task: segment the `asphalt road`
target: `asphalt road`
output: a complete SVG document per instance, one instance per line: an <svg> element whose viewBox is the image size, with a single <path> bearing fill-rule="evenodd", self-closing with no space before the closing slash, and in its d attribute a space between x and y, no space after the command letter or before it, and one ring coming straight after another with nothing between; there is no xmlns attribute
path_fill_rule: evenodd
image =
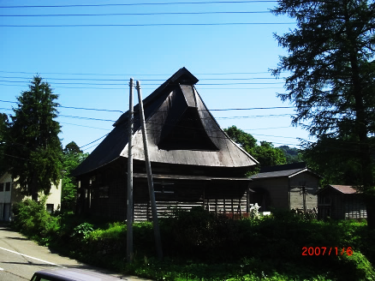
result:
<svg viewBox="0 0 375 281"><path fill-rule="evenodd" d="M57 253L52 253L47 247L39 246L34 242L29 240L17 232L11 230L5 226L0 226L0 281L21 281L30 280L34 272L39 270L59 267L78 268L96 271L117 276L125 280L148 280L132 276L124 276L86 265L72 259L58 255Z"/></svg>

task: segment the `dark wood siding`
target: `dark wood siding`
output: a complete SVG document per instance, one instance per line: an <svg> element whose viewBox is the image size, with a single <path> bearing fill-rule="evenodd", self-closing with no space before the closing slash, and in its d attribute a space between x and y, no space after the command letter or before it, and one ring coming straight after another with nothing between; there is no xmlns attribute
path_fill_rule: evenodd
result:
<svg viewBox="0 0 375 281"><path fill-rule="evenodd" d="M319 193L318 198L318 215L320 219L324 219L328 217L335 219L354 219L367 218L367 214L365 205L360 194L344 194L337 191L329 187L323 191Z"/></svg>

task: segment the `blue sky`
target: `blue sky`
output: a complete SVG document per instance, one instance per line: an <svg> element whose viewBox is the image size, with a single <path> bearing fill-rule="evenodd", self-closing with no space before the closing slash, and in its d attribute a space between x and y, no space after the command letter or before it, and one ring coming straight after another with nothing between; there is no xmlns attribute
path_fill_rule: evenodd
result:
<svg viewBox="0 0 375 281"><path fill-rule="evenodd" d="M277 66L279 56L286 54L273 37L273 33L282 34L295 27L291 18L273 15L268 12L277 2L253 2L239 3L209 0L193 0L184 2L201 2L197 4L168 4L179 2L170 0L76 1L62 0L50 1L2 0L0 4L0 100L15 102L18 95L27 88L33 76L38 74L48 82L59 97L58 101L62 106L88 108L128 111L129 77L140 80L144 98L180 68L184 66L200 80L196 88L209 109L218 109L293 106L288 103L283 103L275 94L284 92L282 79L275 80L268 70ZM259 141L272 141L276 147L282 145L299 146L298 138L309 139L308 132L299 127L291 127L291 115L295 110L286 109L215 111L211 111L223 129L233 125L250 133ZM89 120L70 117L75 116L109 120L117 120L121 112L106 112L59 108L60 115L57 119L62 127L61 139L64 146L73 140L87 152L91 152L100 142L84 146L106 134L111 130L113 122L109 121ZM108 6L40 7L34 8L19 7L9 8L9 6L82 5L103 5ZM11 114L12 103L0 102L0 112ZM157 25L153 24L213 24L221 25ZM169 13L197 13L198 11L206 14L164 14ZM99 25L134 25L130 26L103 26ZM222 2L213 4L203 4L202 2ZM66 16L68 13L81 16ZM139 5L122 5L134 3ZM226 12L243 12L234 14ZM132 15L128 14L149 14L145 15ZM92 14L108 14L98 16Z"/></svg>

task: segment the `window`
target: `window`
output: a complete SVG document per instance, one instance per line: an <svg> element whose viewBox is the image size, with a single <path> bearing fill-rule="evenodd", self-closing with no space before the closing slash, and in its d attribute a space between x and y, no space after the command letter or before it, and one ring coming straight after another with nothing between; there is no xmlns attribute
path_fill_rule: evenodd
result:
<svg viewBox="0 0 375 281"><path fill-rule="evenodd" d="M46 204L46 209L49 214L52 214L54 210L54 204Z"/></svg>
<svg viewBox="0 0 375 281"><path fill-rule="evenodd" d="M109 198L109 187L107 186L102 186L104 187L99 187L99 198Z"/></svg>
<svg viewBox="0 0 375 281"><path fill-rule="evenodd" d="M165 182L164 181L160 182L155 182L154 185L154 191L155 193L164 194L174 194L174 183L169 182Z"/></svg>
<svg viewBox="0 0 375 281"><path fill-rule="evenodd" d="M5 191L10 191L10 182L7 182L6 184Z"/></svg>
<svg viewBox="0 0 375 281"><path fill-rule="evenodd" d="M4 183L0 183L0 192L3 192L4 190Z"/></svg>

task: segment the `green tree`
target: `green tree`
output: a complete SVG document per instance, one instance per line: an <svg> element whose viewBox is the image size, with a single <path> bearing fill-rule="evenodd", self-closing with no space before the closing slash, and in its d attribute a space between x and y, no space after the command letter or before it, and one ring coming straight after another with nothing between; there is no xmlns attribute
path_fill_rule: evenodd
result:
<svg viewBox="0 0 375 281"><path fill-rule="evenodd" d="M360 177L355 185L363 191L367 206L368 224L370 228L375 228L375 196L374 179L372 171L371 146L369 135L374 133L375 77L374 47L375 41L374 31L375 25L375 5L373 1L359 0L340 0L332 1L310 0L279 0L278 5L272 12L277 15L285 14L296 19L297 23L297 28L281 36L274 34L280 46L288 49L288 55L281 57L278 67L272 71L275 76L279 76L282 71L287 71L291 74L284 80L287 93L278 95L284 101L291 101L296 107L296 114L293 118L293 124L303 124L310 133L319 139L326 138L349 140L352 144L353 154L360 166Z"/></svg>
<svg viewBox="0 0 375 281"><path fill-rule="evenodd" d="M256 146L253 150L253 154L252 154L259 162L262 167L265 167L278 165L282 165L286 164L286 160L285 155L281 149L277 148L275 148L271 142L264 141L260 141L260 146Z"/></svg>
<svg viewBox="0 0 375 281"><path fill-rule="evenodd" d="M38 201L38 192L42 191L46 194L50 193L51 183L58 185L60 179L61 163L61 144L58 135L60 131L60 126L58 122L53 119L57 117L57 112L56 107L59 105L54 101L59 97L53 93L48 83L42 82L42 78L38 77L34 77L28 91L24 91L18 98L18 107L13 109L14 115L11 116L5 150L7 155L13 155L7 159L7 166L25 194L30 195L34 201Z"/></svg>
<svg viewBox="0 0 375 281"><path fill-rule="evenodd" d="M282 145L284 146L277 147L282 150L284 154L286 159L286 163L289 164L301 162L303 162L302 156L302 152L298 149L296 148L290 147L287 145Z"/></svg>
<svg viewBox="0 0 375 281"><path fill-rule="evenodd" d="M357 150L353 148L353 143L349 140L344 140L322 136L317 142L310 145L304 151L303 157L306 163L316 172L323 177L321 185L332 184L355 185L357 184L361 177L360 164L358 160L354 155L357 154Z"/></svg>
<svg viewBox="0 0 375 281"><path fill-rule="evenodd" d="M235 126L232 126L225 129L224 130L224 131L235 143L240 144L242 148L246 151L250 153L251 150L257 146L257 141L252 135L247 133L240 129Z"/></svg>
<svg viewBox="0 0 375 281"><path fill-rule="evenodd" d="M62 164L63 169L62 190L62 211L73 211L76 203L77 185L75 179L71 174L71 173L88 155L88 153L83 153L79 148L77 144L73 141L66 145L63 151Z"/></svg>
<svg viewBox="0 0 375 281"><path fill-rule="evenodd" d="M281 150L274 147L272 143L264 141L262 141L259 146L256 139L252 135L247 133L240 129L235 126L232 126L223 130L227 133L227 134L232 140L240 145L247 152L258 160L261 166L265 167L270 166L286 164L285 156Z"/></svg>

